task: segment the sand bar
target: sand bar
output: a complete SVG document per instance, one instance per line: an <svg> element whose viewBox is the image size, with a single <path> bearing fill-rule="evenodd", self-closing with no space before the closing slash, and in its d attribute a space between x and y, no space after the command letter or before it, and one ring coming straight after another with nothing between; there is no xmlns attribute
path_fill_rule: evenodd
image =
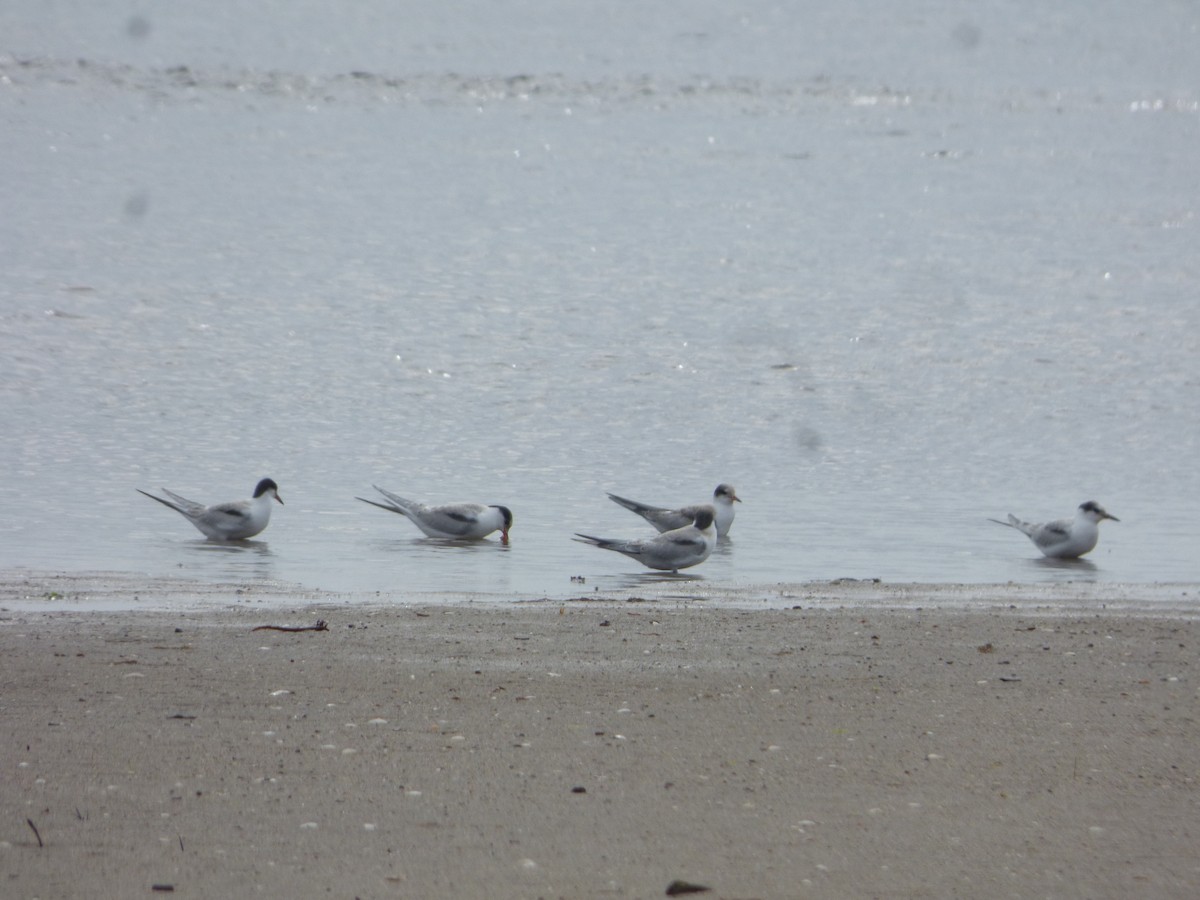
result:
<svg viewBox="0 0 1200 900"><path fill-rule="evenodd" d="M0 761L0 878L4 897L662 897L675 881L704 886L712 898L861 897L1194 897L1200 894L1200 686L1195 673L1200 627L1188 587L962 588L955 603L929 603L940 589L855 585L770 588L737 604L692 597L441 604L258 595L176 585L175 609L149 602L161 585L95 577L90 595L72 598L61 577L10 574L0 585ZM308 627L323 619L327 631L254 630L259 626ZM863 600L871 590L900 600Z"/></svg>

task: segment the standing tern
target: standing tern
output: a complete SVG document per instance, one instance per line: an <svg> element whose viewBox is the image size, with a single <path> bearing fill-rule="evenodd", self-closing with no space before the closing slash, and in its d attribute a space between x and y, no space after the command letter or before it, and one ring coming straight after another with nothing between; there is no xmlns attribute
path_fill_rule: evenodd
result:
<svg viewBox="0 0 1200 900"><path fill-rule="evenodd" d="M638 540L606 539L578 533L573 540L621 553L636 560L649 568L673 572L699 564L708 558L715 547L717 538L713 527L715 512L712 506L699 506L692 522L682 527L666 531L650 539Z"/></svg>
<svg viewBox="0 0 1200 900"><path fill-rule="evenodd" d="M479 539L500 529L502 543L508 544L508 535L513 523L512 513L506 506L463 503L437 506L430 506L401 497L377 486L372 485L389 502L381 503L356 496L361 501L409 518L426 536L445 539Z"/></svg>
<svg viewBox="0 0 1200 900"><path fill-rule="evenodd" d="M171 499L165 499L138 489L140 493L180 513L208 538L214 540L239 540L252 537L262 532L269 523L273 500L283 504L276 482L269 478L262 478L255 487L253 499L228 502L209 506L187 499L164 488L161 490Z"/></svg>
<svg viewBox="0 0 1200 900"><path fill-rule="evenodd" d="M694 505L675 509L655 507L608 493L608 497L618 504L643 517L661 533L687 526L693 522L698 511L706 505ZM719 484L714 492L711 508L715 510L715 526L717 536L722 538L726 536L733 522L735 515L734 502L742 502L730 484Z"/></svg>
<svg viewBox="0 0 1200 900"><path fill-rule="evenodd" d="M991 521L1017 529L1029 537L1035 545L1047 558L1072 559L1085 555L1096 546L1099 534L1098 523L1105 519L1120 521L1117 517L1111 515L1095 501L1087 501L1079 506L1073 519L1064 519L1043 523L1032 523L1023 521L1010 514L1007 521L988 519Z"/></svg>

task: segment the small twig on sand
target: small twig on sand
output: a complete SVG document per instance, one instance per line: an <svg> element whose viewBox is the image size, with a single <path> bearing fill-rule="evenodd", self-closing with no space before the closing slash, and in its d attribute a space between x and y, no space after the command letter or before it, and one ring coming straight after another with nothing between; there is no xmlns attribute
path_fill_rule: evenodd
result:
<svg viewBox="0 0 1200 900"><path fill-rule="evenodd" d="M326 631L328 630L325 620L318 620L314 625L306 626L286 626L268 625L258 626L252 629L252 631L267 630L272 630L284 632Z"/></svg>
<svg viewBox="0 0 1200 900"><path fill-rule="evenodd" d="M44 843L37 828L31 818L27 818L26 821L36 837L39 848L44 848Z"/></svg>

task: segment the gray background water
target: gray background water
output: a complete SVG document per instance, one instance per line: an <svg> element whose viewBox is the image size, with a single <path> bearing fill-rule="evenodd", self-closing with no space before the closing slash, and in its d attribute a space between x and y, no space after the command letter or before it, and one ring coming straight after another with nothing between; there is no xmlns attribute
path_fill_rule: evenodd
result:
<svg viewBox="0 0 1200 900"><path fill-rule="evenodd" d="M729 544L691 574L711 585L765 584L845 576L903 581L1196 581L1200 361L1196 165L1200 136L1200 8L1192 3L598 3L132 3L11 0L0 8L0 201L0 565L283 581L336 590L478 591L557 596L655 581L626 559L570 542L571 532L643 535L642 522L604 499L605 490L664 504L700 501L726 480L745 498ZM517 515L511 546L442 547L397 518L354 501L374 482L414 498L508 503ZM133 491L163 485L206 502L244 497L261 476L274 476L286 501L259 542L236 548L204 543L187 523ZM1090 564L1046 565L1022 536L985 521L1010 511L1038 519L1069 515L1081 500L1098 499L1123 521L1105 524Z"/></svg>

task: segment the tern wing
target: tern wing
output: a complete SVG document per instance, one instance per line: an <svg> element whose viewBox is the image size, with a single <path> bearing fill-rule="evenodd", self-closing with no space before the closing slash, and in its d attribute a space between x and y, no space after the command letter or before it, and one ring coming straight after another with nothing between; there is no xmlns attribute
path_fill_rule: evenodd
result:
<svg viewBox="0 0 1200 900"><path fill-rule="evenodd" d="M640 559L645 564L656 569L676 569L689 567L703 561L709 555L712 545L700 531L692 527L685 527L661 535L645 543Z"/></svg>
<svg viewBox="0 0 1200 900"><path fill-rule="evenodd" d="M645 519L659 531L664 532L691 524L694 518L689 512L693 507L681 509L671 509L652 506L628 499L608 492L607 495L612 501L637 514Z"/></svg>
<svg viewBox="0 0 1200 900"><path fill-rule="evenodd" d="M1072 523L1068 520L1058 520L1050 522L1031 526L1026 532L1039 548L1050 547L1067 541L1071 535L1070 527Z"/></svg>
<svg viewBox="0 0 1200 900"><path fill-rule="evenodd" d="M246 501L236 501L218 504L206 508L202 507L200 515L208 521L216 523L236 524L244 522L251 516L250 503Z"/></svg>
<svg viewBox="0 0 1200 900"><path fill-rule="evenodd" d="M138 492L190 518L195 518L203 514L207 508L203 504L187 499L162 487L162 492L172 499L165 499L137 488Z"/></svg>
<svg viewBox="0 0 1200 900"><path fill-rule="evenodd" d="M1006 521L990 518L987 520L995 523L1008 526L1020 531L1028 536L1032 537L1032 531L1039 526L1021 520L1009 513Z"/></svg>
<svg viewBox="0 0 1200 900"><path fill-rule="evenodd" d="M608 539L584 534L578 533L573 539L583 543L587 543L604 549L622 553L636 558L643 551L644 543L639 540Z"/></svg>
<svg viewBox="0 0 1200 900"><path fill-rule="evenodd" d="M480 517L488 508L477 504L464 503L435 507L427 507L414 514L414 519L418 516L425 525L445 534L459 537L468 536L474 533L480 521Z"/></svg>
<svg viewBox="0 0 1200 900"><path fill-rule="evenodd" d="M393 512L398 514L405 515L405 511L391 504L380 503L376 501L355 496L356 499L382 509Z"/></svg>
<svg viewBox="0 0 1200 900"><path fill-rule="evenodd" d="M410 510L419 508L423 505L407 499L373 484L374 488L382 495L394 506L405 514Z"/></svg>

